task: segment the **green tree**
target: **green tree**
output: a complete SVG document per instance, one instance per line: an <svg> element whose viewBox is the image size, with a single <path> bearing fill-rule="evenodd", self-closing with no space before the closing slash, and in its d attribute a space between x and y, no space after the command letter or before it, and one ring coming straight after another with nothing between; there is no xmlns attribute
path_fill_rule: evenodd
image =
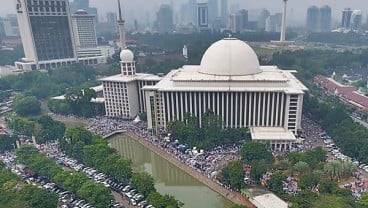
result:
<svg viewBox="0 0 368 208"><path fill-rule="evenodd" d="M298 185L301 189L310 189L315 186L318 185L319 181L320 181L320 177L317 175L315 175L310 173L308 174L304 174L300 177Z"/></svg>
<svg viewBox="0 0 368 208"><path fill-rule="evenodd" d="M85 199L91 204L97 208L104 208L108 207L113 199L112 195L110 193L109 189L99 184L95 184L93 181L89 180L84 183L77 192L77 195Z"/></svg>
<svg viewBox="0 0 368 208"><path fill-rule="evenodd" d="M324 169L325 173L329 176L331 180L335 180L338 181L341 177L343 173L343 167L341 162L334 160L325 164Z"/></svg>
<svg viewBox="0 0 368 208"><path fill-rule="evenodd" d="M243 187L244 183L244 176L243 165L242 161L231 161L226 167L222 169L221 174L221 178L223 182L229 185L234 188L239 189L240 189Z"/></svg>
<svg viewBox="0 0 368 208"><path fill-rule="evenodd" d="M63 187L67 190L73 193L76 193L79 189L88 179L83 173L73 173L71 172L69 176L66 179L63 184Z"/></svg>
<svg viewBox="0 0 368 208"><path fill-rule="evenodd" d="M281 172L276 172L271 176L270 180L267 181L267 187L272 191L279 195L282 195L284 193L283 190L282 182L287 178L285 174Z"/></svg>
<svg viewBox="0 0 368 208"><path fill-rule="evenodd" d="M299 162L298 162L293 166L293 170L294 170L300 174L298 175L303 175L309 172L310 171L310 167L308 163L301 161Z"/></svg>
<svg viewBox="0 0 368 208"><path fill-rule="evenodd" d="M21 115L22 116L32 115L36 115L40 113L41 109L41 105L37 98L33 96L17 96L13 101L13 108L17 114Z"/></svg>
<svg viewBox="0 0 368 208"><path fill-rule="evenodd" d="M258 181L262 176L262 175L266 173L270 166L265 160L262 160L258 161L253 161L251 164L251 168L250 175L253 180Z"/></svg>
<svg viewBox="0 0 368 208"><path fill-rule="evenodd" d="M138 192L142 194L146 197L151 193L156 191L155 187L154 186L154 180L152 176L145 172L141 172L139 173L134 173L132 179L132 186L136 188Z"/></svg>
<svg viewBox="0 0 368 208"><path fill-rule="evenodd" d="M265 160L267 163L271 164L273 161L273 157L271 153L268 150L266 145L262 143L251 141L249 142L247 142L241 147L240 152L239 152L243 160L244 160L251 163L253 161Z"/></svg>
<svg viewBox="0 0 368 208"><path fill-rule="evenodd" d="M35 208L54 208L57 206L58 202L58 196L55 194L38 188L32 185L28 185L24 186L20 194L24 200L28 203L30 207Z"/></svg>

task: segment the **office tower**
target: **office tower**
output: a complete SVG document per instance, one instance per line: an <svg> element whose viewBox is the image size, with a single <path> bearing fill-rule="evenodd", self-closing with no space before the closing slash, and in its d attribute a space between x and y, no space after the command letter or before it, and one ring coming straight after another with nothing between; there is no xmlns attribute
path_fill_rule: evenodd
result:
<svg viewBox="0 0 368 208"><path fill-rule="evenodd" d="M96 22L98 22L98 13L97 8L93 7L90 7L89 2L89 0L74 0L71 6L72 13L74 13L78 10L85 10L89 13L87 14L93 15Z"/></svg>
<svg viewBox="0 0 368 208"><path fill-rule="evenodd" d="M242 26L242 22L240 13L233 13L231 14L230 15L230 29L233 33L237 33L241 32Z"/></svg>
<svg viewBox="0 0 368 208"><path fill-rule="evenodd" d="M319 8L315 6L312 6L308 8L307 13L307 17L306 28L308 32L318 32L319 28L320 12Z"/></svg>
<svg viewBox="0 0 368 208"><path fill-rule="evenodd" d="M265 29L265 23L266 19L270 16L270 12L266 9L262 9L262 10L259 15L258 18L258 29L263 30Z"/></svg>
<svg viewBox="0 0 368 208"><path fill-rule="evenodd" d="M361 29L363 17L362 11L360 10L354 10L351 17L351 29L358 31L360 29Z"/></svg>
<svg viewBox="0 0 368 208"><path fill-rule="evenodd" d="M28 69L34 70L46 67L45 65L40 65L40 62L54 60L65 60L57 63L68 64L66 63L76 62L76 52L71 24L69 4L69 0L48 0L39 2L23 0L19 0L17 4L17 14L21 37L26 57L21 60L25 63L31 62L30 67L28 64ZM52 65L47 65L48 68L56 68Z"/></svg>
<svg viewBox="0 0 368 208"><path fill-rule="evenodd" d="M106 15L107 19L107 23L113 25L117 25L117 20L118 18L116 12L108 12Z"/></svg>
<svg viewBox="0 0 368 208"><path fill-rule="evenodd" d="M280 32L281 30L282 14L283 13L277 13L273 15L271 15L266 19L266 23L265 30L267 32Z"/></svg>
<svg viewBox="0 0 368 208"><path fill-rule="evenodd" d="M286 23L287 13L286 15L287 11L287 1L289 0L283 0L283 13L282 18L281 29L280 40L281 42L285 41L286 31Z"/></svg>
<svg viewBox="0 0 368 208"><path fill-rule="evenodd" d="M197 24L200 30L203 29L208 29L209 24L208 21L208 4L206 3L197 3Z"/></svg>
<svg viewBox="0 0 368 208"><path fill-rule="evenodd" d="M244 9L243 9L238 12L240 16L241 20L241 29L244 30L247 28L248 20L248 11Z"/></svg>
<svg viewBox="0 0 368 208"><path fill-rule="evenodd" d="M78 10L77 12L72 15L72 21L73 27L75 34L75 39L77 48L93 48L97 47L97 42L95 24L94 17L93 15L89 15L85 10Z"/></svg>
<svg viewBox="0 0 368 208"><path fill-rule="evenodd" d="M211 25L215 22L217 17L218 17L218 0L208 0L208 21L210 25L211 23Z"/></svg>
<svg viewBox="0 0 368 208"><path fill-rule="evenodd" d="M342 11L342 16L341 27L344 28L350 28L351 19L352 13L353 11L349 8L347 8Z"/></svg>
<svg viewBox="0 0 368 208"><path fill-rule="evenodd" d="M225 26L227 26L229 16L228 15L228 0L221 0L221 16L220 16L222 20L222 24Z"/></svg>
<svg viewBox="0 0 368 208"><path fill-rule="evenodd" d="M12 20L8 18L1 18L0 16L0 37L14 37L19 35L19 30L18 26L13 26L12 21Z"/></svg>
<svg viewBox="0 0 368 208"><path fill-rule="evenodd" d="M171 7L167 4L162 4L159 9L159 10L156 14L156 23L157 31L161 33L169 33L173 32L173 12Z"/></svg>
<svg viewBox="0 0 368 208"><path fill-rule="evenodd" d="M331 16L332 12L331 7L330 7L326 5L322 7L321 7L319 11L320 23L320 32L329 32L331 29Z"/></svg>

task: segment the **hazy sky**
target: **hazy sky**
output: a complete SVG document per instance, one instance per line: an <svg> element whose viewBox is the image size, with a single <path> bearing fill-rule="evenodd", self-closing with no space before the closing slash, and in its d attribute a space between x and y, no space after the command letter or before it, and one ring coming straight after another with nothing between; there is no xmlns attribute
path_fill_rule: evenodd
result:
<svg viewBox="0 0 368 208"><path fill-rule="evenodd" d="M346 7L350 7L353 9L359 9L364 11L364 22L367 20L366 16L368 12L368 0L289 0L288 6L288 11L291 11L290 16L294 21L303 21L305 20L307 8L312 5L322 6L326 4L331 6L333 10L333 16L335 20L341 18L341 10ZM128 22L136 18L143 18L146 20L149 16L152 20L154 13L158 8L160 3L173 3L175 8L179 8L180 5L189 0L123 0L124 4L125 4L126 18ZM229 0L229 9L231 8L231 4L239 3L241 9L243 8L252 10L253 9L267 8L272 12L281 12L281 0ZM90 0L90 5L98 8L100 19L108 11L116 11L116 0ZM0 0L0 15L4 15L8 13L14 13L15 9L14 2L17 0Z"/></svg>

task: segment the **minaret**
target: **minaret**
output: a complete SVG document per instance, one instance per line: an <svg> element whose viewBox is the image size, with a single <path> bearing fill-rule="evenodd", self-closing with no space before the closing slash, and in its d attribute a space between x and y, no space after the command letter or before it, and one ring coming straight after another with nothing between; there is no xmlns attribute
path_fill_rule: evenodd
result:
<svg viewBox="0 0 368 208"><path fill-rule="evenodd" d="M123 18L122 11L121 7L120 0L118 0L119 17L118 23L119 27L120 43L120 47L122 51L126 46L125 31L125 20Z"/></svg>
<svg viewBox="0 0 368 208"><path fill-rule="evenodd" d="M289 0L283 0L284 5L283 6L282 22L281 29L280 42L284 42L285 41L286 25L286 21L287 5L287 1Z"/></svg>

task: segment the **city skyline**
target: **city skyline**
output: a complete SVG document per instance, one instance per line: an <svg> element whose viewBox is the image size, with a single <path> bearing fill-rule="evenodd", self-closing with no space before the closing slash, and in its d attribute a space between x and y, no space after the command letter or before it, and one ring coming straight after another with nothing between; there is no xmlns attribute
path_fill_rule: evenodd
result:
<svg viewBox="0 0 368 208"><path fill-rule="evenodd" d="M308 7L315 5L319 7L328 4L332 9L332 17L333 21L340 21L342 14L342 10L347 7L354 9L362 10L365 18L368 12L368 2L363 2L360 0L351 0L347 2L344 0L290 0L288 3L289 17L293 20L293 24L297 23L301 24L305 23L307 11ZM126 15L127 22L131 22L137 19L140 21L147 21L147 19L152 23L155 19L155 15L159 8L161 3L173 4L174 10L174 16L180 6L189 0L177 0L173 1L167 0L152 0L148 1L142 0L133 1L124 1L124 8ZM272 13L282 12L282 2L276 3L280 0L275 0L275 3L271 5L269 0L259 0L255 2L252 0L229 0L228 6L228 10L230 10L232 4L239 4L240 9L245 9L250 10L266 8ZM90 0L90 5L93 7L97 7L99 11L99 18L105 17L107 12L116 12L116 1L112 0L104 1ZM15 0L2 0L3 2L2 6L0 9L0 16L4 16L7 14L15 13ZM145 5L145 8L142 8L141 5Z"/></svg>

